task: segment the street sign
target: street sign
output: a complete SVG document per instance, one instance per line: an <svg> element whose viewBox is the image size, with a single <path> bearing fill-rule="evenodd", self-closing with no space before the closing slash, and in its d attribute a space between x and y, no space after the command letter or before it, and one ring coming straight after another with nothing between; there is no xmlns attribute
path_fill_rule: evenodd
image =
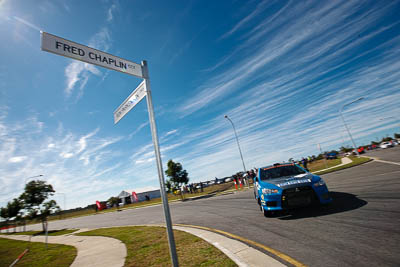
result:
<svg viewBox="0 0 400 267"><path fill-rule="evenodd" d="M139 85L129 96L114 112L114 122L115 124L119 122L128 112L146 96L146 88L145 81L142 81Z"/></svg>
<svg viewBox="0 0 400 267"><path fill-rule="evenodd" d="M116 123L138 103L146 95L150 125L154 147L160 185L160 189L166 224L172 266L177 267L179 266L172 226L172 222L168 203L168 199L166 195L164 173L162 165L161 156L152 100L148 67L146 61L142 61L141 65L120 58L98 50L67 40L41 31L41 50L82 61L125 73L142 78L144 80L125 101L120 106L114 113L114 122Z"/></svg>
<svg viewBox="0 0 400 267"><path fill-rule="evenodd" d="M103 67L121 72L135 76L140 78L144 78L141 65L115 56L84 45L79 44L54 35L45 32L41 32L41 49L45 51L60 55Z"/></svg>

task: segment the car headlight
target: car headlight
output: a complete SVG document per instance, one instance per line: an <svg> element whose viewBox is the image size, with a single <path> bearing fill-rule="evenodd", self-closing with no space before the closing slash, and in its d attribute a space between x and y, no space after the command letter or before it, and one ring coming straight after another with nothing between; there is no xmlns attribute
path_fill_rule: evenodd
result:
<svg viewBox="0 0 400 267"><path fill-rule="evenodd" d="M263 194L274 194L278 193L278 190L277 189L273 189L263 188L262 191Z"/></svg>
<svg viewBox="0 0 400 267"><path fill-rule="evenodd" d="M325 184L324 180L320 179L322 180L317 181L319 182L314 183L314 187L324 186Z"/></svg>

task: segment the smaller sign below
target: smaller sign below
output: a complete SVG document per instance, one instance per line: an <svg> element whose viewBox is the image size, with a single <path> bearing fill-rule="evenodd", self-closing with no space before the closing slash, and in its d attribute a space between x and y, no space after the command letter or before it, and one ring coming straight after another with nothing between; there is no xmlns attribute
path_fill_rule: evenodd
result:
<svg viewBox="0 0 400 267"><path fill-rule="evenodd" d="M142 82L129 96L114 112L114 123L116 124L120 120L137 104L147 95L146 85L145 84L145 80L142 81Z"/></svg>

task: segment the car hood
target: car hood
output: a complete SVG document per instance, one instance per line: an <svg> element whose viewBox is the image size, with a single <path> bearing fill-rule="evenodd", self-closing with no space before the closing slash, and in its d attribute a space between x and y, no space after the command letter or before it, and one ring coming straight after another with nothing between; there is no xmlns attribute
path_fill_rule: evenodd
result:
<svg viewBox="0 0 400 267"><path fill-rule="evenodd" d="M305 174L302 174L294 176L291 176L273 179L261 181L261 185L266 184L272 184L282 189L285 189L295 187L310 185L313 179L315 179L313 175L309 173Z"/></svg>

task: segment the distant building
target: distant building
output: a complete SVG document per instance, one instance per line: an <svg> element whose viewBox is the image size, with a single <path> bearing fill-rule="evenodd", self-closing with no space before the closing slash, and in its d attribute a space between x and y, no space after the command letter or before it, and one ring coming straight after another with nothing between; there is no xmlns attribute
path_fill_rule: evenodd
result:
<svg viewBox="0 0 400 267"><path fill-rule="evenodd" d="M161 196L160 189L155 189L151 190L151 188L145 188L147 189L135 191L134 189L130 190L124 190L117 196L120 200L120 201L123 205L138 202L140 202L156 198L160 198ZM138 201L136 201L134 194L135 192Z"/></svg>

